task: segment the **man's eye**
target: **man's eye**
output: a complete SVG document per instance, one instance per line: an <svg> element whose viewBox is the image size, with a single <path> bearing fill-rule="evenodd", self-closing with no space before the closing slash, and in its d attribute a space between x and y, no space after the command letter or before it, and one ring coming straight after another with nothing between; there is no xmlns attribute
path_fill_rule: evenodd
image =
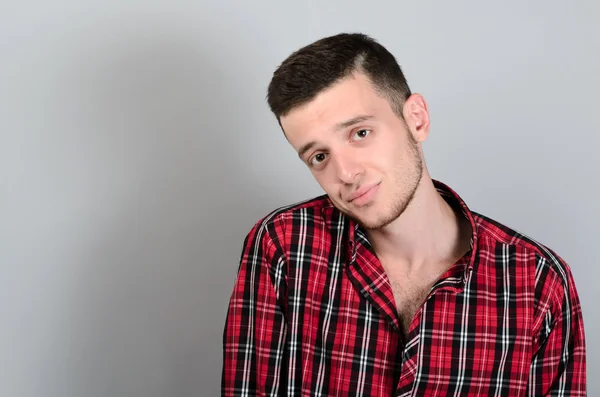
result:
<svg viewBox="0 0 600 397"><path fill-rule="evenodd" d="M354 135L354 140L361 140L367 137L371 131L367 129L360 129L362 130L358 130Z"/></svg>
<svg viewBox="0 0 600 397"><path fill-rule="evenodd" d="M310 163L313 165L317 165L321 163L325 160L326 156L327 155L323 153L319 153L311 158Z"/></svg>

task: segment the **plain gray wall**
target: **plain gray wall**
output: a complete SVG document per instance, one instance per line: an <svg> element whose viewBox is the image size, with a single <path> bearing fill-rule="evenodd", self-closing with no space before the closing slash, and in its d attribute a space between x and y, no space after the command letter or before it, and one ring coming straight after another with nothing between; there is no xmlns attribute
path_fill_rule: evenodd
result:
<svg viewBox="0 0 600 397"><path fill-rule="evenodd" d="M555 249L571 264L582 302L587 336L589 395L600 395L600 318L594 303L600 301L598 256L600 119L597 111L600 88L600 7L597 1L408 2L320 1L185 2L70 1L1 3L0 8L0 395L22 397L105 396L158 397L219 395L222 328L244 238L254 222L274 208L321 194L321 190L283 137L263 98L273 70L290 52L318 38L343 31L361 31L373 35L396 55L414 91L422 93L429 102L433 129L424 149L432 175L455 188L472 208L520 230Z"/></svg>

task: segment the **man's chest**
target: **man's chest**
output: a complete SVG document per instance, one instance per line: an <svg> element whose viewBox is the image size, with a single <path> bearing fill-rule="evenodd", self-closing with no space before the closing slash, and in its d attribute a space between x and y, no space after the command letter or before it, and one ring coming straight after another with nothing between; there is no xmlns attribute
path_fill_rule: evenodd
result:
<svg viewBox="0 0 600 397"><path fill-rule="evenodd" d="M517 302L522 293L507 285L507 292L497 288L489 290L486 285L468 285L460 291L453 287L459 283L444 279L450 288L436 286L430 297L431 287L440 277L436 274L418 279L371 272L368 266L335 267L330 265L308 276L299 269L288 275L287 294L287 350L284 355L296 369L293 376L299 384L305 384L309 376L317 380L324 394L352 395L357 386L362 387L360 395L389 395L395 391L399 395L452 395L464 392L459 386L479 385L478 392L486 393L492 390L520 395L527 383L531 353L531 314L520 310ZM415 325L407 332L412 319ZM404 338L400 337L403 331L408 335Z"/></svg>
<svg viewBox="0 0 600 397"><path fill-rule="evenodd" d="M394 297L394 301L404 336L407 335L413 318L421 305L426 298L430 290L431 286L417 285L411 285L403 281L391 279L390 283Z"/></svg>
<svg viewBox="0 0 600 397"><path fill-rule="evenodd" d="M392 291L397 312L404 336L407 336L413 318L429 294L433 286L443 271L441 270L408 274L400 270L395 269L391 266L384 265L387 277Z"/></svg>

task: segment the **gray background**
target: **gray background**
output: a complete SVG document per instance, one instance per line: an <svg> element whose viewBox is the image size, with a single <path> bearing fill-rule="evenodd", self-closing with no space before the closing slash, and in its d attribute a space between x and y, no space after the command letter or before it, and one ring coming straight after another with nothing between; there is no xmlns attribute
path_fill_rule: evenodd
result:
<svg viewBox="0 0 600 397"><path fill-rule="evenodd" d="M100 396L211 396L219 394L223 322L244 238L254 222L274 208L321 194L320 188L286 142L263 100L272 71L290 52L318 38L343 31L363 31L376 37L397 56L414 91L424 94L430 105L432 128L425 150L431 174L456 189L472 208L520 230L555 249L571 264L582 302L587 335L589 395L600 395L600 319L594 303L599 301L598 222L600 120L597 116L600 62L600 7L598 1L406 2L333 1L171 2L73 1L1 2L0 12L0 396Z"/></svg>

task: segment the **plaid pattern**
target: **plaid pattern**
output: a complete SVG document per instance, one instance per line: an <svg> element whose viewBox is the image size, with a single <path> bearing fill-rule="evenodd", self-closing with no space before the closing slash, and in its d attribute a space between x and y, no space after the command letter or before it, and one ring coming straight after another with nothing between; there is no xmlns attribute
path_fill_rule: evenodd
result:
<svg viewBox="0 0 600 397"><path fill-rule="evenodd" d="M236 283L230 301L224 333L222 393L226 396L586 396L586 372L584 330L579 300L569 266L550 249L490 219L469 210L460 197L447 186L435 181L439 193L455 208L460 208L473 225L472 249L440 278L415 316L404 343L390 284L364 233L355 222L338 211L326 196L275 211L254 226L246 238Z"/></svg>

